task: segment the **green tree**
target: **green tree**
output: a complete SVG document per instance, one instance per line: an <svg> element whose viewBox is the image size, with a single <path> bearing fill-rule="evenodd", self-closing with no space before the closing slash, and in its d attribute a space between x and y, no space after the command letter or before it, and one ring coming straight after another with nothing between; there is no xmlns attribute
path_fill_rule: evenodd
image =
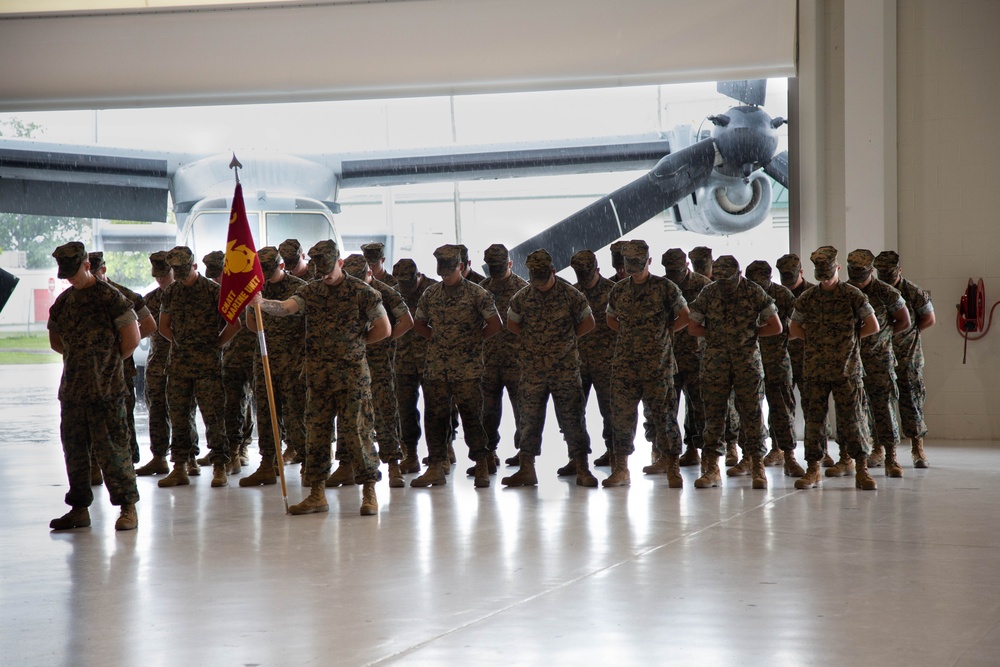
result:
<svg viewBox="0 0 1000 667"><path fill-rule="evenodd" d="M7 251L22 251L26 253L27 262L26 267L30 269L42 269L56 266L51 253L57 246L70 241L79 240L90 246L93 236L93 228L90 220L78 218L37 216L20 214L0 213L0 253ZM41 126L14 117L0 122L0 136L19 138L34 138L35 134L44 131Z"/></svg>
<svg viewBox="0 0 1000 667"><path fill-rule="evenodd" d="M154 281L151 275L151 266L148 259L148 253L133 251L106 251L103 256L108 269L108 278L137 292L142 293L145 287Z"/></svg>

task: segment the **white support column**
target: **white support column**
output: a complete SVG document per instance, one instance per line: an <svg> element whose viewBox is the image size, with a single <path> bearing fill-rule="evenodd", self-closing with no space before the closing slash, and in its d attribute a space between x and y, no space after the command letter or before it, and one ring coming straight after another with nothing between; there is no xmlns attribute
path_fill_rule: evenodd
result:
<svg viewBox="0 0 1000 667"><path fill-rule="evenodd" d="M896 0L844 0L844 105L845 181L845 238L841 253L841 264L846 267L846 253L857 248L868 248L876 253L897 247L896 54Z"/></svg>

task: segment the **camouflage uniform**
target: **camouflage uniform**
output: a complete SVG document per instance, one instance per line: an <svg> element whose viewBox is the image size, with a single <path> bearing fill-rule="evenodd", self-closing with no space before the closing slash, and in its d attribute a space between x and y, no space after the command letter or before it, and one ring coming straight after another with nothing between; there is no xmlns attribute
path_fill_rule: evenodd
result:
<svg viewBox="0 0 1000 667"><path fill-rule="evenodd" d="M879 279L893 286L901 293L910 316L911 326L891 339L896 362L895 370L898 384L900 425L903 437L913 439L922 438L928 433L923 411L926 395L922 373L924 362L919 324L920 319L935 311L928 293L912 282L902 277L898 263L898 255L892 251L885 251L876 258L874 265L878 271Z"/></svg>
<svg viewBox="0 0 1000 667"><path fill-rule="evenodd" d="M499 426L502 418L504 389L506 388L515 421L514 449L520 448L521 430L521 420L519 411L518 390L521 373L519 361L521 345L520 338L506 329L506 319L511 297L528 285L526 281L511 271L504 277L509 270L509 256L506 247L495 243L484 252L485 262L492 267L496 265L498 277L486 277L480 285L491 294L505 326L500 332L484 343L485 367L483 377L483 423L487 434L489 450L496 453L500 440Z"/></svg>
<svg viewBox="0 0 1000 667"><path fill-rule="evenodd" d="M898 397L895 373L895 360L892 347L893 331L892 314L906 307L904 301L898 290L872 276L874 255L869 250L857 250L848 254L850 282L866 296L873 310L880 327L878 332L861 340L861 355L864 371L863 383L867 401L869 426L876 445L894 451L899 443L899 428L891 403ZM868 285L859 285L870 277Z"/></svg>
<svg viewBox="0 0 1000 667"><path fill-rule="evenodd" d="M375 481L379 463L373 440L374 416L371 404L371 377L366 358L365 334L372 323L386 315L380 294L362 281L345 274L343 280L336 285L328 285L320 279L300 287L293 297L306 323L307 358L304 362L307 386L306 419L306 446L303 482L309 484L323 482L330 476L335 418L338 441L342 441L353 464L357 480L362 482ZM340 255L333 241L322 241L308 251L321 276L329 273Z"/></svg>
<svg viewBox="0 0 1000 667"><path fill-rule="evenodd" d="M451 288L439 282L431 285L420 298L415 314L415 320L424 322L434 331L427 347L424 373L425 425L430 465L447 461L452 400L459 410L470 459L476 461L487 456L489 443L482 423L483 325L492 317L499 317L491 296L486 290L465 279ZM443 246L435 251L440 270L457 266L461 256L456 246Z"/></svg>
<svg viewBox="0 0 1000 667"><path fill-rule="evenodd" d="M461 260L467 268L467 273L463 275L464 279L473 283L479 286L487 277L472 269L468 249L464 244L459 244L456 246L460 249Z"/></svg>
<svg viewBox="0 0 1000 667"><path fill-rule="evenodd" d="M705 343L703 338L693 336L686 329L674 334L673 348L678 370L672 378L679 410L680 392L684 393L686 404L684 423L684 443L687 449L701 450L703 443L703 433L705 421L704 405L701 396L701 388L700 375ZM660 259L666 271L666 277L677 285L687 303L692 303L711 280L701 274L687 269L687 255L679 248L669 249Z"/></svg>
<svg viewBox="0 0 1000 667"><path fill-rule="evenodd" d="M398 461L401 457L399 412L394 371L396 345L391 336L367 347L366 354L372 381L372 396L375 419L375 433L380 461L385 462ZM409 312L403 298L396 289L372 277L370 285L381 294L383 307L388 315L392 327ZM344 271L361 280L365 280L367 263L352 261L356 256L362 260L367 258L353 255L345 260ZM340 447L338 442L338 459L343 460Z"/></svg>
<svg viewBox="0 0 1000 667"><path fill-rule="evenodd" d="M279 254L285 265L285 270L289 273L307 282L311 282L317 278L315 264L311 259L307 262L304 275L297 275L293 272L298 266L303 257L304 249L297 239L287 239L278 246Z"/></svg>
<svg viewBox="0 0 1000 667"><path fill-rule="evenodd" d="M306 447L305 408L305 383L302 371L305 347L305 320L298 317L279 317L262 312L273 392L275 412L282 425L281 431L293 451L304 454ZM255 346L254 373L254 394L257 412L258 430L258 445L262 459L277 462L278 449L275 441L262 359L259 346ZM307 282L284 271L283 278L277 282L265 281L262 291L263 299L283 301L292 297ZM264 247L257 253L265 276L273 276L278 264L277 253L273 247Z"/></svg>
<svg viewBox="0 0 1000 667"><path fill-rule="evenodd" d="M560 280L554 280L552 287L545 292L537 287L537 281L517 292L511 299L507 314L508 320L520 325L521 355L521 374L517 398L521 412L521 448L523 453L536 456L541 454L542 435L548 398L551 394L560 428L567 443L570 459L590 454L590 439L585 426L583 395L579 370L580 361L577 349L577 326L593 315L585 296L579 290ZM527 267L532 273L545 272L553 276L551 258L545 250L532 252L527 259Z"/></svg>
<svg viewBox="0 0 1000 667"><path fill-rule="evenodd" d="M574 287L583 293L595 317L595 328L576 342L580 358L580 369L584 406L588 403L591 386L595 392L599 409L603 422L602 435L607 452L613 451L613 421L611 401L611 368L617 333L608 326L606 315L609 296L615 283L599 274L593 287L588 288L584 285L589 283L597 269L596 257L593 252L586 250L574 255L570 263L579 280Z"/></svg>
<svg viewBox="0 0 1000 667"><path fill-rule="evenodd" d="M362 253L372 272L372 278L381 282L398 291L398 280L389 272L384 269L383 262L385 258L384 251L384 244L379 242L374 242L361 245Z"/></svg>
<svg viewBox="0 0 1000 667"><path fill-rule="evenodd" d="M807 461L811 464L823 459L825 452L825 429L829 396L832 392L835 401L838 437L851 458L866 457L870 451L863 410L862 376L863 372L860 349L859 327L874 311L862 291L840 280L831 291L819 285L808 290L796 300L792 321L800 324L806 331L803 365L805 383L804 404L806 416L805 448ZM824 280L835 275L836 250L828 245L811 254L817 270L817 279Z"/></svg>
<svg viewBox="0 0 1000 667"><path fill-rule="evenodd" d="M150 336L148 353L145 368L145 393L151 453L155 457L165 458L169 453L172 440L166 392L168 363L172 344L157 331ZM144 296L147 307L155 319L159 320L163 291L159 285ZM169 272L170 268L166 261L166 250L150 254L153 276L162 276ZM192 408L187 424L194 450L198 450L198 439L196 413Z"/></svg>
<svg viewBox="0 0 1000 667"><path fill-rule="evenodd" d="M632 276L615 284L609 296L607 314L618 320L619 328L612 364L612 411L614 423L614 453L628 456L634 451L634 440L638 416L637 410L640 400L648 408L655 430L654 448L662 455L680 455L681 439L676 417L677 401L671 379L676 370L672 347L672 325L687 305L679 288L668 279L650 274L644 284L635 283ZM621 249L627 265L644 253L648 259L648 246L643 241L630 241Z"/></svg>
<svg viewBox="0 0 1000 667"><path fill-rule="evenodd" d="M130 448L125 395L127 391L120 352L120 329L137 321L130 302L111 285L95 279L95 284L82 289L70 288L58 296L49 311L48 330L60 338L63 348L63 368L58 397L60 401L60 431L69 486L64 502L74 508L87 508L93 503L93 493L90 482L91 450L95 452L113 505L135 504L139 499ZM59 247L53 254L59 265L59 278L70 278L77 274L87 256L83 243L73 242Z"/></svg>
<svg viewBox="0 0 1000 667"><path fill-rule="evenodd" d="M796 446L794 427L795 406L792 365L788 350L789 342L789 325L796 298L789 289L771 281L771 267L767 262L759 260L748 265L746 272L748 278L758 284L773 301L782 325L782 332L778 335L761 338L759 344L764 374L764 391L769 410L769 430L773 446L783 452L793 452Z"/></svg>
<svg viewBox="0 0 1000 667"><path fill-rule="evenodd" d="M225 427L225 396L222 377L222 354L219 344L219 334L226 324L218 308L220 285L199 274L192 286L184 285L181 271L192 264L191 250L179 246L168 252L167 261L174 269L176 280L163 291L161 306L161 321L164 314L169 314L174 343L172 347L168 366L167 399L171 424L187 424L194 404L200 409L206 429L210 461L214 464L227 464L231 458ZM187 461L194 456L194 444L187 430L174 428L171 446L171 460L175 465Z"/></svg>
<svg viewBox="0 0 1000 667"><path fill-rule="evenodd" d="M759 286L741 276L738 263L732 256L722 256L715 262L713 270L714 282L705 286L690 307L690 319L706 328L706 345L701 367L701 394L705 409L704 450L706 454L725 455L724 437L728 402L731 393L735 395L735 403L740 419L739 443L747 456L762 456L765 450L761 406L763 395L763 367L758 343L758 328L764 324L777 312L772 298Z"/></svg>
<svg viewBox="0 0 1000 667"><path fill-rule="evenodd" d="M420 389L423 383L423 371L426 357L427 339L410 330L397 340L395 367L397 395L399 409L401 440L407 458L412 461L416 459L417 446L421 436L420 415L418 403ZM416 266L411 259L400 259L393 268L394 276L398 279L401 293L407 306L411 312L415 312L419 299L427 289L439 281L417 272Z"/></svg>

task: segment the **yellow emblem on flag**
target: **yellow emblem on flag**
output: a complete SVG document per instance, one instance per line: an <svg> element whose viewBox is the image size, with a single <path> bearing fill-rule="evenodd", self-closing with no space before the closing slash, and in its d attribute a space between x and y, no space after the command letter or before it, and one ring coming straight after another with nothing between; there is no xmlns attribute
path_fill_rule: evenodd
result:
<svg viewBox="0 0 1000 667"><path fill-rule="evenodd" d="M228 241L223 273L229 275L254 271L254 260L257 254L244 244L236 245L237 239Z"/></svg>

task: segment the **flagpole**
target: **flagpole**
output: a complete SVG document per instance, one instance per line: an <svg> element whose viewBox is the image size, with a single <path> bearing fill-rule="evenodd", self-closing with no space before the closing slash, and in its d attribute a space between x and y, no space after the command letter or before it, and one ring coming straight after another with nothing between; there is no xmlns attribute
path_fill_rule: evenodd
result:
<svg viewBox="0 0 1000 667"><path fill-rule="evenodd" d="M282 495L286 516L289 512L286 479L284 469L284 462L281 450L282 443L280 434L280 430L274 397L274 393L261 308L257 306L254 310L256 317L256 324L258 341L264 373L274 442L276 463L279 475ZM234 152L229 168L234 169L237 186L240 182L238 169L243 167L237 159Z"/></svg>

